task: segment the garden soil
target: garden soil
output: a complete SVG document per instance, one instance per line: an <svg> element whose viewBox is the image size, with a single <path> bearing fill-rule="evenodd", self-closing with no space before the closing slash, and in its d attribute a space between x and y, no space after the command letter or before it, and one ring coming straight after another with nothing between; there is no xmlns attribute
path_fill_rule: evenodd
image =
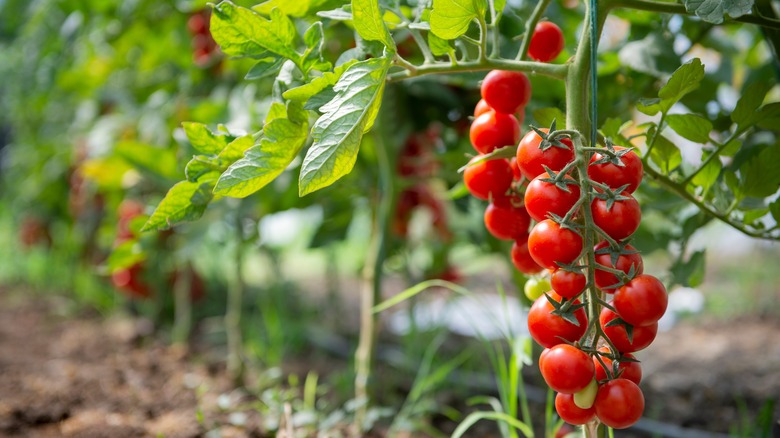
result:
<svg viewBox="0 0 780 438"><path fill-rule="evenodd" d="M163 343L150 334L149 324L143 320L113 317L105 321L97 315L62 315L63 302L54 297L26 294L0 288L0 437L209 437L272 436L263 432L262 421L251 409L241 409L243 394L233 390L220 364L197 358L203 357ZM780 321L763 319L728 322L686 322L659 336L651 348L640 354L645 374L643 385L647 398L647 416L667 425L682 426L702 431L727 432L742 423L752 424L757 413L765 401L780 398ZM646 436L640 431L616 436ZM773 421L779 420L776 406Z"/></svg>

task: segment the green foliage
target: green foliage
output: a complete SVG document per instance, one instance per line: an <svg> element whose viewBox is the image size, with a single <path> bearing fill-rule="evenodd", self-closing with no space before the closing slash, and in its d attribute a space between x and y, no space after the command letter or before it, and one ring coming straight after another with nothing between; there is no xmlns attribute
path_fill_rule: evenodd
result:
<svg viewBox="0 0 780 438"><path fill-rule="evenodd" d="M484 0L434 0L433 7L430 18L431 32L436 36L445 40L451 40L459 37L466 33L472 20L477 19L483 19L487 8L487 2Z"/></svg>
<svg viewBox="0 0 780 438"><path fill-rule="evenodd" d="M707 22L718 24L723 23L725 17L728 16L734 18L742 16L751 12L754 2L753 0L685 0L686 10L695 14Z"/></svg>

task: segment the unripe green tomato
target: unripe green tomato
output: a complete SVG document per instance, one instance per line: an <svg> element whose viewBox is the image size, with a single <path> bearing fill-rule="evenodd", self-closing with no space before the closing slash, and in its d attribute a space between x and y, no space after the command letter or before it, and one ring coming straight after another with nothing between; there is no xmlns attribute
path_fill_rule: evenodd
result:
<svg viewBox="0 0 780 438"><path fill-rule="evenodd" d="M545 293L551 290L551 286L549 281L545 278L531 278L526 281L524 288L524 292L526 296L529 300L534 301Z"/></svg>
<svg viewBox="0 0 780 438"><path fill-rule="evenodd" d="M592 407L596 397L598 390L598 384L596 380L592 379L588 386L578 392L574 394L573 399L576 406L582 409L588 409Z"/></svg>

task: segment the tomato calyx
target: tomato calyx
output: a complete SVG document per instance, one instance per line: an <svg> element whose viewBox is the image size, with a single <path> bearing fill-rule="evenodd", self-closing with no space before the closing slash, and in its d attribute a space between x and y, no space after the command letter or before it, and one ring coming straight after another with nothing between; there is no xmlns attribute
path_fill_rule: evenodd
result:
<svg viewBox="0 0 780 438"><path fill-rule="evenodd" d="M606 327L623 326L626 332L627 338L629 343L633 343L633 334L634 326L628 323L616 315L616 317L610 321L603 326Z"/></svg>
<svg viewBox="0 0 780 438"><path fill-rule="evenodd" d="M553 147L568 150L572 147L562 142L563 139L570 140L569 135L556 131L557 123L554 118L547 132L530 124L529 126L542 140L539 145L539 150L545 151Z"/></svg>
<svg viewBox="0 0 780 438"><path fill-rule="evenodd" d="M582 308L586 307L586 303L579 302L575 299L569 299L563 298L561 302L557 301L547 293L543 294L554 310L549 313L560 317L578 327L580 324L575 314L576 311Z"/></svg>
<svg viewBox="0 0 780 438"><path fill-rule="evenodd" d="M614 146L610 138L605 138L605 148L599 148L598 152L602 155L601 158L592 161L589 165L610 164L620 167L627 167L621 158L634 151L634 147L628 147L618 150Z"/></svg>

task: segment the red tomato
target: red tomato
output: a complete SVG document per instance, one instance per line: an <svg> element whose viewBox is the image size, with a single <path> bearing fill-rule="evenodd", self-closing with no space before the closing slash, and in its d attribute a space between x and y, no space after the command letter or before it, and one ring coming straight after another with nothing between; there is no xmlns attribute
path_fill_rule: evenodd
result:
<svg viewBox="0 0 780 438"><path fill-rule="evenodd" d="M544 348L542 352L540 354L538 362L540 368L540 370L543 365L544 360L547 354L549 353L550 349L551 348Z"/></svg>
<svg viewBox="0 0 780 438"><path fill-rule="evenodd" d="M589 355L578 348L568 344L562 343L550 348L549 352L545 356L543 363L540 363L540 371L545 381L549 387L558 392L568 394L573 394L585 388L590 383L594 376L595 370L592 360Z"/></svg>
<svg viewBox="0 0 780 438"><path fill-rule="evenodd" d="M144 213L144 205L138 201L130 199L126 199L121 202L118 208L118 213L119 219L117 227L117 235L116 240L118 244L129 239L134 236L133 232L130 228L131 220Z"/></svg>
<svg viewBox="0 0 780 438"><path fill-rule="evenodd" d="M540 272L544 269L537 264L529 254L527 242L527 237L524 237L515 241L511 249L511 253L510 253L512 262L516 269L526 275L532 275Z"/></svg>
<svg viewBox="0 0 780 438"><path fill-rule="evenodd" d="M599 265L620 270L628 274L632 265L634 266L635 274L639 275L643 273L643 261L641 256L632 245L626 245L624 249L635 253L627 254L620 254L617 259L617 263L613 265L612 260L612 255L609 253L598 253L601 251L609 248L608 242L602 242L593 247L596 252L595 259L596 263L595 278L595 283L598 288L607 293L612 293L616 290L608 286L615 286L620 280L613 274L603 270L598 269Z"/></svg>
<svg viewBox="0 0 780 438"><path fill-rule="evenodd" d="M49 247L53 241L47 224L37 217L29 215L23 218L19 227L19 238L24 248L28 248L41 243Z"/></svg>
<svg viewBox="0 0 780 438"><path fill-rule="evenodd" d="M580 339L583 335L587 327L587 317L584 308L577 309L574 314L579 324L578 326L566 320L561 316L550 314L554 309L544 294L534 302L529 311L528 316L528 326L529 332L534 340L544 347L549 348L562 343L566 341L573 342ZM548 295L554 300L558 302L562 302L562 297L551 291ZM548 353L545 357L544 362L547 362ZM578 300L573 304L579 304Z"/></svg>
<svg viewBox="0 0 780 438"><path fill-rule="evenodd" d="M189 30L193 35L202 34L208 33L208 17L207 13L201 12L197 12L190 16L187 22L187 26Z"/></svg>
<svg viewBox="0 0 780 438"><path fill-rule="evenodd" d="M621 319L635 326L644 326L654 324L662 317L666 310L668 302L667 292L662 282L650 275L639 275L626 284L615 291L613 305Z"/></svg>
<svg viewBox="0 0 780 438"><path fill-rule="evenodd" d="M487 103L484 99L480 99L480 101L476 104L473 115L475 119L479 117L481 115L492 110L492 109Z"/></svg>
<svg viewBox="0 0 780 438"><path fill-rule="evenodd" d="M647 326L634 326L632 332L632 341L629 341L626 329L623 325L615 325L607 327L607 324L619 316L606 307L601 311L599 319L604 332L618 351L622 353L632 353L643 349L650 345L656 336L659 324L655 323Z"/></svg>
<svg viewBox="0 0 780 438"><path fill-rule="evenodd" d="M551 285L553 289L557 293L563 297L568 298L573 298L580 294L584 290L587 283L587 279L583 273L567 271L563 269L558 269L551 274Z"/></svg>
<svg viewBox="0 0 780 438"><path fill-rule="evenodd" d="M539 147L543 139L536 132L532 130L525 135L519 143L516 156L519 167L522 173L527 179L531 180L540 175L546 173L543 166L546 166L552 170L557 172L564 168L566 164L572 161L575 156L572 142L568 139L561 139L560 142L568 147L568 149L553 146L543 151ZM549 131L545 128L540 130L545 133Z"/></svg>
<svg viewBox="0 0 780 438"><path fill-rule="evenodd" d="M610 162L599 164L592 164L601 159L606 155L597 152L593 154L588 169L588 176L595 181L606 185L613 189L616 189L624 185L628 184L627 189L622 193L627 194L633 193L637 188L641 182L643 175L643 165L640 157L632 150L619 158L625 166L619 166ZM616 145L613 149L617 152L627 149Z"/></svg>
<svg viewBox="0 0 780 438"><path fill-rule="evenodd" d="M560 225L549 219L545 219L534 226L529 235L528 242L529 253L536 262L543 267L549 269L556 269L559 267L558 262L565 264L573 263L579 256L582 251L582 237L576 232L570 229L563 229Z"/></svg>
<svg viewBox="0 0 780 438"><path fill-rule="evenodd" d="M580 190L574 179L568 176L565 177L564 182L567 182L566 187L569 191L564 191L553 183L543 180L550 177L546 174L542 174L533 179L529 184L525 193L524 202L529 215L535 220L540 222L547 218L547 213L552 213L561 217L565 216L567 212L571 209L580 197Z"/></svg>
<svg viewBox="0 0 780 438"><path fill-rule="evenodd" d="M114 271L111 276L112 283L116 288L125 293L131 298L148 298L151 294L151 290L149 286L143 279L143 266L140 262L127 268L125 268Z"/></svg>
<svg viewBox="0 0 780 438"><path fill-rule="evenodd" d="M639 226L641 219L641 209L637 201L631 195L627 195L629 199L623 200L616 200L612 205L610 209L607 209L607 201L598 198L593 201L591 205L591 209L594 223L615 240L623 240L635 232Z"/></svg>
<svg viewBox="0 0 780 438"><path fill-rule="evenodd" d="M594 404L595 412L600 421L605 425L617 429L621 429L626 428L634 424L641 418L644 408L644 398L641 389L633 382L626 379L616 379L600 385Z"/></svg>
<svg viewBox="0 0 780 438"><path fill-rule="evenodd" d="M472 195L480 199L489 200L492 198L503 197L511 185L513 178L513 174L508 160L504 159L494 159L490 160L485 160L468 166L464 172L464 181L466 186ZM471 160L472 162L479 158L479 156Z"/></svg>
<svg viewBox="0 0 780 438"><path fill-rule="evenodd" d="M544 21L537 24L531 38L528 53L529 57L540 62L548 62L555 59L561 52L564 47L564 38L561 29L555 24L548 21Z"/></svg>
<svg viewBox="0 0 780 438"><path fill-rule="evenodd" d="M472 122L470 130L470 139L473 146L478 152L484 154L489 153L498 148L506 146L516 146L519 140L521 132L519 123L513 115L499 113L495 111L489 111L480 115Z"/></svg>
<svg viewBox="0 0 780 438"><path fill-rule="evenodd" d="M642 376L642 371L640 363L638 362L623 360L618 360L618 364L619 377L629 380L637 384L640 384ZM604 368L594 354L593 361L595 369L595 379L600 382L608 379L608 376ZM607 367L611 373L614 373L613 362L610 358L601 355L601 359ZM609 347L603 346L598 349L598 351L609 354L610 350ZM623 358L630 359L635 359L634 355L627 353L622 355Z"/></svg>
<svg viewBox="0 0 780 438"><path fill-rule="evenodd" d="M592 405L589 409L583 409L577 406L574 402L574 394L568 394L560 393L556 395L555 402L555 408L560 418L566 422L575 425L583 425L589 422L595 418L595 409Z"/></svg>
<svg viewBox="0 0 780 438"><path fill-rule="evenodd" d="M481 93L482 97L491 108L498 112L506 114L513 114L526 105L530 98L531 94L531 84L525 73L513 71L493 70L487 74L481 85Z"/></svg>
<svg viewBox="0 0 780 438"><path fill-rule="evenodd" d="M523 176L518 166L517 165L517 161L516 157L512 157L510 160L510 166L512 170L514 180L519 180L524 177Z"/></svg>
<svg viewBox="0 0 780 438"><path fill-rule="evenodd" d="M528 228L530 224L530 218L525 208L521 205L515 205L510 202L502 202L497 204L493 203L489 204L484 214L484 222L487 229L492 235L499 239L506 240L515 240L528 235Z"/></svg>

